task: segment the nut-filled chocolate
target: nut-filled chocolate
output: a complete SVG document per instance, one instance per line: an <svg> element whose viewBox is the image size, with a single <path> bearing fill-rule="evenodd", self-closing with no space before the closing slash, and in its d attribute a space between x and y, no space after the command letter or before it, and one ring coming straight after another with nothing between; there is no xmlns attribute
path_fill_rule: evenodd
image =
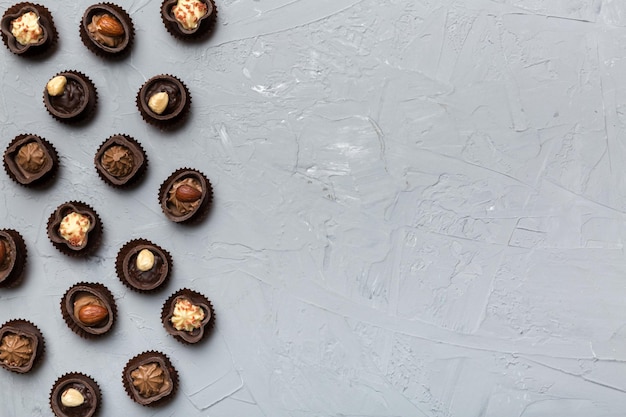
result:
<svg viewBox="0 0 626 417"><path fill-rule="evenodd" d="M101 393L98 384L91 377L81 373L73 372L64 375L56 380L51 390L50 397L50 406L56 417L92 417L97 413L101 400Z"/></svg>
<svg viewBox="0 0 626 417"><path fill-rule="evenodd" d="M184 168L176 171L162 183L159 192L159 199L162 210L167 217L171 220L178 223L200 221L208 211L210 203L212 200L212 187L209 181L204 174L194 169Z"/></svg>
<svg viewBox="0 0 626 417"><path fill-rule="evenodd" d="M184 288L171 295L163 305L161 315L162 323L167 332L179 341L188 344L198 343L206 337L214 324L215 317L212 305L208 299L202 294L192 290Z"/></svg>
<svg viewBox="0 0 626 417"><path fill-rule="evenodd" d="M106 183L115 187L125 187L134 184L145 172L148 162L145 152L139 143L129 136L121 134L117 134L110 137L100 146L94 158L94 164L99 175Z"/></svg>
<svg viewBox="0 0 626 417"><path fill-rule="evenodd" d="M92 116L96 106L97 100L97 93L93 82L85 75L77 71L65 71L57 74L48 81L44 89L43 96L43 100L48 113L61 122L69 123L73 123L87 120Z"/></svg>
<svg viewBox="0 0 626 417"><path fill-rule="evenodd" d="M15 286L22 281L27 257L27 250L22 236L16 231L12 229L2 229L0 232L0 288L11 287Z"/></svg>
<svg viewBox="0 0 626 417"><path fill-rule="evenodd" d="M129 51L133 41L134 35L134 27L131 19L127 12L117 5L109 3L98 3L87 8L83 15L80 27L81 40L88 49L95 53L104 57L112 57L125 55Z"/></svg>
<svg viewBox="0 0 626 417"><path fill-rule="evenodd" d="M11 179L21 185L28 187L33 187L47 184L55 175L58 168L58 156L56 151L52 144L37 135L27 134L21 134L14 138L9 144L4 153L3 163L5 170Z"/></svg>
<svg viewBox="0 0 626 417"><path fill-rule="evenodd" d="M96 283L78 283L69 288L61 299L61 311L64 319L69 328L82 337L88 338L102 335L110 331L114 323L115 317L117 310L114 299L111 293L104 285Z"/></svg>
<svg viewBox="0 0 626 417"><path fill-rule="evenodd" d="M171 274L172 266L172 260L170 254L165 250L159 246L145 239L135 239L124 245L118 252L116 260L116 270L118 277L124 285L139 292L147 292L156 290L162 287L166 282Z"/></svg>
<svg viewBox="0 0 626 417"><path fill-rule="evenodd" d="M72 256L86 256L91 254L98 248L101 239L102 227L100 219L97 213L88 205L82 202L71 201L62 204L51 214L48 220L47 233L50 240L55 247L64 254Z"/></svg>
<svg viewBox="0 0 626 417"><path fill-rule="evenodd" d="M175 77L170 75L157 75L146 81L137 94L136 103L143 119L147 122L161 128L170 128L174 127L184 120L189 110L191 102L191 97L187 88L182 81Z"/></svg>
<svg viewBox="0 0 626 417"><path fill-rule="evenodd" d="M212 31L216 20L217 10L213 0L163 0L161 7L161 16L164 24L169 33L178 38L183 39L197 39L209 35Z"/></svg>
<svg viewBox="0 0 626 417"><path fill-rule="evenodd" d="M26 373L32 370L40 360L44 352L44 339L39 329L32 323L26 320L20 319L5 322L0 328L0 366L12 372L19 373Z"/></svg>
<svg viewBox="0 0 626 417"><path fill-rule="evenodd" d="M154 406L161 405L171 400L176 392L178 381L178 376L177 372L166 355L160 352L150 351L138 355L128 361L123 371L122 376L123 384L127 393L132 400L144 406Z"/></svg>
<svg viewBox="0 0 626 417"><path fill-rule="evenodd" d="M34 3L23 2L11 6L4 14L0 22L0 27L3 41L9 50L14 54L26 56L40 54L47 51L56 43L57 35L52 16L46 7Z"/></svg>

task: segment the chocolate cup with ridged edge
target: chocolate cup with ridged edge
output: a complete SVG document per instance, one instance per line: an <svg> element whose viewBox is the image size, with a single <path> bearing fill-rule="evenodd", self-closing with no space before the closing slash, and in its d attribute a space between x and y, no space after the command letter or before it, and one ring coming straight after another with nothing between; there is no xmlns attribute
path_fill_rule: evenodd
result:
<svg viewBox="0 0 626 417"><path fill-rule="evenodd" d="M117 5L112 3L105 2L89 6L85 11L81 20L79 31L82 42L93 53L104 58L122 58L128 55L131 49L134 38L134 25L130 16L124 9ZM118 36L113 36L120 42L113 46L107 45L98 39L97 33L90 31L89 27L94 17L94 16L108 15L114 18L123 32Z"/></svg>
<svg viewBox="0 0 626 417"><path fill-rule="evenodd" d="M179 39L186 41L201 41L210 36L214 29L217 18L218 10L213 0L201 0L207 6L207 12L199 19L195 28L186 29L177 19L172 9L177 5L178 0L164 0L161 5L161 16L164 26L170 34Z"/></svg>
<svg viewBox="0 0 626 417"><path fill-rule="evenodd" d="M0 360L0 366L12 372L22 374L30 372L41 362L45 351L45 340L39 328L30 321L22 319L16 319L5 322L0 328L0 346L2 346L3 341L6 336L14 335L25 338L30 344L31 354L26 363L22 364L10 363L5 360Z"/></svg>
<svg viewBox="0 0 626 417"><path fill-rule="evenodd" d="M146 239L135 239L126 243L118 252L116 259L116 272L119 279L124 285L133 290L142 293L154 292L163 288L166 284L171 274L173 262L170 254L166 250ZM136 263L138 254L145 249L149 250L154 256L154 264L150 269L143 271L138 268Z"/></svg>
<svg viewBox="0 0 626 417"><path fill-rule="evenodd" d="M213 329L215 321L215 315L213 307L210 301L202 294L186 288L183 288L171 295L164 303L162 307L161 318L165 330L177 340L185 344L195 344L201 342L210 334ZM199 327L190 331L176 329L171 320L174 315L176 304L178 300L188 300L193 305L200 307L204 313L204 317Z"/></svg>
<svg viewBox="0 0 626 417"><path fill-rule="evenodd" d="M3 42L8 49L13 53L19 56L29 57L34 56L39 56L52 51L56 45L58 34L51 14L47 8L41 5L28 2L22 2L11 6L4 14L0 20L0 30ZM28 12L32 12L37 15L39 24L42 29L43 36L36 43L21 45L11 31L13 21Z"/></svg>
<svg viewBox="0 0 626 417"><path fill-rule="evenodd" d="M137 403L144 406L153 407L160 406L172 400L174 397L178 388L178 373L167 356L161 352L153 351L146 351L130 359L126 364L122 373L122 380L125 390L130 398ZM164 381L168 386L161 391L151 396L142 396L138 388L134 385L133 380L132 373L141 366L149 365L154 363L163 370Z"/></svg>
<svg viewBox="0 0 626 417"><path fill-rule="evenodd" d="M117 188L127 188L137 183L146 171L148 164L148 158L142 146L133 137L123 134L117 134L111 136L102 143L95 154L94 163L97 172L100 178L108 184ZM106 164L103 160L107 151L114 146L120 146L127 149L132 159L132 167L129 172L118 176L114 170L107 169Z"/></svg>
<svg viewBox="0 0 626 417"><path fill-rule="evenodd" d="M94 115L97 104L97 90L91 79L81 72L73 70L67 70L54 75L51 79L57 76L63 76L68 80L63 92L64 93L54 96L48 93L47 83L43 91L43 101L47 111L52 117L61 122L69 124L82 123L89 121Z"/></svg>
<svg viewBox="0 0 626 417"><path fill-rule="evenodd" d="M62 204L50 215L47 225L47 232L49 239L55 248L64 254L77 257L85 257L94 253L100 245L102 236L103 227L100 218L96 212L91 206L79 201L71 201ZM75 246L61 236L59 231L59 227L64 217L73 211L79 214L87 216L90 220L90 226L86 233L86 238L82 244Z"/></svg>
<svg viewBox="0 0 626 417"><path fill-rule="evenodd" d="M27 259L27 249L23 237L16 231L12 229L2 229L0 232L0 251L3 255L0 261L0 288L11 288L16 286L22 282L24 276Z"/></svg>
<svg viewBox="0 0 626 417"><path fill-rule="evenodd" d="M197 170L189 168L181 168L172 173L161 185L158 193L159 203L163 212L168 219L176 223L194 224L203 220L208 213L213 199L213 191L211 183L203 173ZM200 198L199 199L200 203L194 208L190 208L189 211L181 212L170 200L170 195L179 182L188 178L195 179L200 185L202 189Z"/></svg>
<svg viewBox="0 0 626 417"><path fill-rule="evenodd" d="M137 93L136 100L137 107L144 121L161 129L174 129L180 126L187 117L191 104L191 96L187 87L181 80L174 76L167 74L163 74L154 76L145 82ZM168 103L162 113L157 113L149 107L149 103L150 99L153 95L162 92L168 93Z"/></svg>
<svg viewBox="0 0 626 417"><path fill-rule="evenodd" d="M99 386L93 378L85 374L78 372L72 372L63 375L55 381L51 390L49 398L50 406L56 417L92 417L97 414L101 401L101 391ZM73 389L80 393L83 399L83 404L72 406L64 406L62 398L64 392Z"/></svg>
<svg viewBox="0 0 626 417"><path fill-rule="evenodd" d="M55 178L58 168L59 162L58 155L55 148L51 143L37 135L31 134L22 134L17 136L10 142L5 151L3 159L3 164L8 176L16 183L26 187L40 187L48 184ZM20 165L18 156L22 147L36 142L44 156L44 163L38 170L34 171Z"/></svg>
<svg viewBox="0 0 626 417"><path fill-rule="evenodd" d="M67 325L73 332L86 339L98 337L105 335L111 330L115 322L117 310L113 295L107 287L99 283L92 283L82 282L74 285L69 288L62 297L60 306L63 318ZM107 317L103 322L93 325L89 325L82 322L76 315L74 311L74 303L84 296L91 296L96 297L107 311Z"/></svg>

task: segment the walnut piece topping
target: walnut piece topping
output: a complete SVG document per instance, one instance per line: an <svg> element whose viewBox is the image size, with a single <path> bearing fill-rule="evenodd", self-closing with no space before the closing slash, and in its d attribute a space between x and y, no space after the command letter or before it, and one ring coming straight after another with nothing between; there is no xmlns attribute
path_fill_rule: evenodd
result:
<svg viewBox="0 0 626 417"><path fill-rule="evenodd" d="M201 19L208 11L207 5L203 1L197 0L178 0L177 4L172 9L175 19L187 30L192 30L197 28L200 17Z"/></svg>
<svg viewBox="0 0 626 417"><path fill-rule="evenodd" d="M133 155L127 147L119 145L115 145L108 148L103 154L101 158L101 163L105 170L109 172L112 175L119 178L127 176L131 172L134 167L134 162Z"/></svg>
<svg viewBox="0 0 626 417"><path fill-rule="evenodd" d="M24 14L11 22L11 32L18 43L25 46L38 43L44 36L42 27L39 24L39 17L32 11Z"/></svg>
<svg viewBox="0 0 626 417"><path fill-rule="evenodd" d="M203 309L199 306L192 304L191 301L185 298L181 298L176 301L172 318L171 319L172 324L176 330L182 330L190 332L201 327L205 316Z"/></svg>
<svg viewBox="0 0 626 417"><path fill-rule="evenodd" d="M153 362L145 365L141 365L130 374L133 380L133 384L137 389L142 397L147 398L152 397L168 390L172 382L166 378L163 370L159 364Z"/></svg>
<svg viewBox="0 0 626 417"><path fill-rule="evenodd" d="M160 92L152 95L149 99L148 103L148 107L155 113L161 115L165 110L169 102L169 95L165 92Z"/></svg>
<svg viewBox="0 0 626 417"><path fill-rule="evenodd" d="M2 342L0 345L0 361L10 366L21 367L29 363L33 353L33 350L31 342L28 338L14 334L9 334L2 338Z"/></svg>
<svg viewBox="0 0 626 417"><path fill-rule="evenodd" d="M16 158L16 162L20 168L30 173L34 173L39 172L43 168L47 161L47 157L46 154L40 145L36 142L29 142L19 148Z"/></svg>
<svg viewBox="0 0 626 417"><path fill-rule="evenodd" d="M59 228L59 233L63 239L64 239L72 246L82 246L85 242L87 238L87 232L91 226L90 217L75 212L71 212L64 217L61 222Z"/></svg>
<svg viewBox="0 0 626 417"><path fill-rule="evenodd" d="M54 77L47 83L46 87L47 91L50 96L59 96L63 94L65 90L67 83L67 77L60 75Z"/></svg>

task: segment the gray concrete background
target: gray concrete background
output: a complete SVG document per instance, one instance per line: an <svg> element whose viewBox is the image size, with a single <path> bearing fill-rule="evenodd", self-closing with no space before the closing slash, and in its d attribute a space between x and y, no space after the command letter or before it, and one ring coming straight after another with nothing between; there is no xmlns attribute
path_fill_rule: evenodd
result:
<svg viewBox="0 0 626 417"><path fill-rule="evenodd" d="M0 405L3 416L49 416L48 395L54 380L66 372L81 371L98 380L103 392L102 416L318 417L327 416L623 417L626 406L626 261L624 257L626 183L623 169L626 156L626 3L615 0L387 0L218 0L219 18L215 35L202 44L185 44L169 36L160 20L158 0L121 1L135 22L136 40L130 57L111 64L88 52L79 39L78 25L87 1L42 1L52 12L60 35L58 52L45 60L25 60L0 47L0 137L3 149L15 135L31 131L54 143L61 157L61 170L52 188L41 192L19 187L0 171L0 227L16 228L26 239L29 260L26 280L17 290L0 290L0 322L19 317L34 321L46 335L47 353L41 367L29 376L0 371ZM119 312L113 333L104 340L85 341L70 331L61 318L59 302L66 289L77 281L102 281L115 295ZM98 211L106 228L102 248L89 260L71 260L54 249L46 238L45 221L58 204L73 199L85 201ZM180 392L170 405L157 409L142 408L126 396L119 377L127 359L149 348L167 353L180 373ZM181 227L166 220L157 203L157 187L180 166L202 170L215 186L215 203L211 215L198 227ZM174 274L166 291L148 296L131 292L115 278L115 253L127 241L142 236L168 249L174 257ZM200 349L184 346L165 334L158 317L163 300L181 286L203 292L215 303L217 330ZM186 127L170 134L143 123L133 101L142 82L159 73L172 73L187 83L194 101ZM83 127L67 127L49 117L41 101L44 84L55 73L69 68L87 73L99 90L99 107L95 120ZM101 182L91 162L99 145L113 133L128 133L144 145L150 161L147 175L137 189L121 192ZM0 0L2 13L13 3Z"/></svg>

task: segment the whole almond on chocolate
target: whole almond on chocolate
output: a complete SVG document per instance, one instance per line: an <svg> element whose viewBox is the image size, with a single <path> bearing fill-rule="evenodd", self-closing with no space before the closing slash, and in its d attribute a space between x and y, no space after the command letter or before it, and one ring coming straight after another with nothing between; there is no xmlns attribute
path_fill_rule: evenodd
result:
<svg viewBox="0 0 626 417"><path fill-rule="evenodd" d="M186 184L181 184L176 190L175 196L179 201L184 202L193 202L201 198L203 192L191 186Z"/></svg>
<svg viewBox="0 0 626 417"><path fill-rule="evenodd" d="M79 311L77 319L83 324L87 326L95 326L101 323L107 319L108 315L108 310L101 306L93 304L89 304L82 307Z"/></svg>
<svg viewBox="0 0 626 417"><path fill-rule="evenodd" d="M98 31L103 35L107 36L116 37L124 35L124 29L121 23L114 17L108 14L103 14L98 21L97 26Z"/></svg>

